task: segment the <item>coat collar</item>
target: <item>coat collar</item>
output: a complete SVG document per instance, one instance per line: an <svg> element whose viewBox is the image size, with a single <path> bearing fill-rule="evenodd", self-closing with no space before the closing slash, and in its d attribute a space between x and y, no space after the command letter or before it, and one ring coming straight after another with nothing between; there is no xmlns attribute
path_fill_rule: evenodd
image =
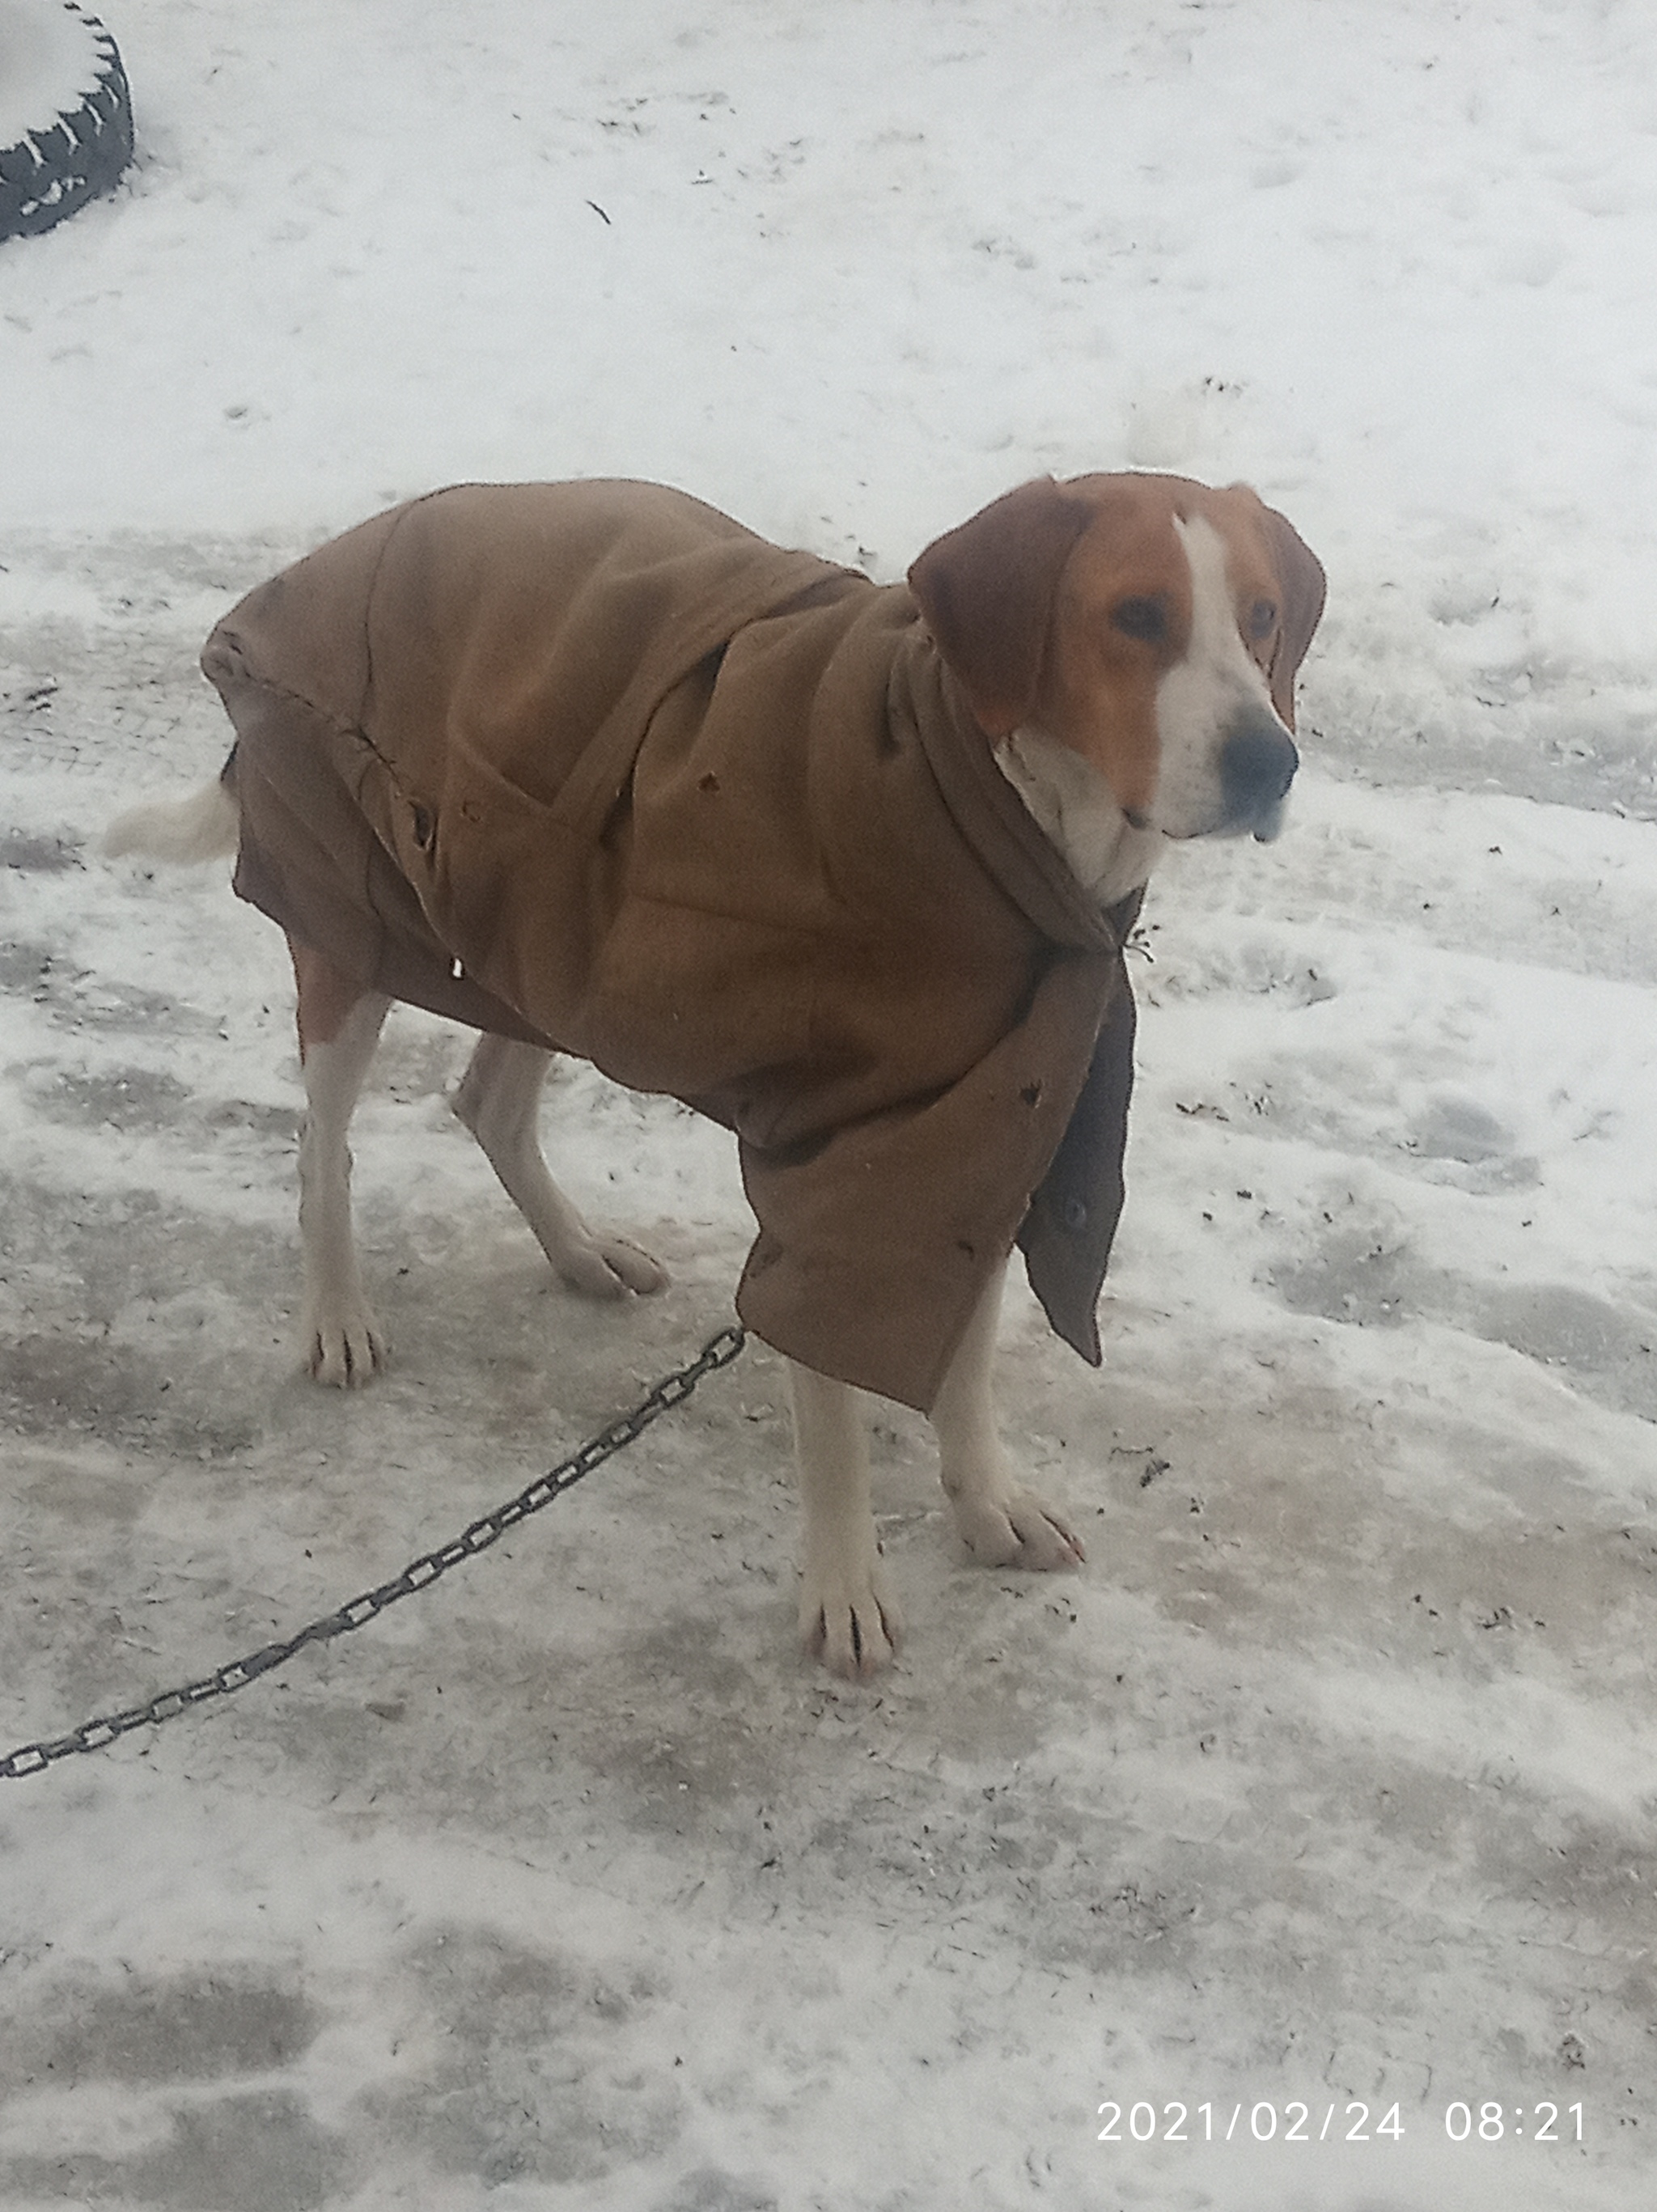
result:
<svg viewBox="0 0 1657 2212"><path fill-rule="evenodd" d="M918 623L903 641L894 664L890 711L913 725L942 797L959 831L992 877L1045 937L1073 950L1120 955L1138 911L1142 893L1138 890L1110 909L1101 909L1089 897L994 762L989 740L974 718L962 691L923 626Z"/></svg>

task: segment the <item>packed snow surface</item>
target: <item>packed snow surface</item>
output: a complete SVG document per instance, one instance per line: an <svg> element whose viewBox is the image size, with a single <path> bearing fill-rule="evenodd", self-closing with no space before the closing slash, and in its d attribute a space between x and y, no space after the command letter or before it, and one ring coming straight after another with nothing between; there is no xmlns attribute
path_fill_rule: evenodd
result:
<svg viewBox="0 0 1657 2212"><path fill-rule="evenodd" d="M265 2211L399 2205L531 2212L1294 2211L1645 2212L1654 2183L1657 1524L1657 17L1638 0L1074 2L639 0L633 5L112 0L141 149L123 189L46 237L0 246L0 1753L200 1676L376 1584L533 1479L720 1327L750 1230L728 1139L679 1109L562 1069L547 1109L549 1151L580 1203L649 1243L675 1272L664 1297L598 1311L559 1290L446 1105L467 1042L424 1016L394 1014L355 1142L364 1256L398 1358L372 1391L324 1394L294 1370L295 1066L282 939L223 880L100 860L95 834L121 805L210 777L228 734L193 655L235 596L325 534L445 480L625 473L680 483L768 534L894 579L933 535L1032 474L1139 466L1257 484L1323 556L1332 596L1302 687L1302 775L1279 843L1187 848L1154 883L1139 952L1140 1084L1101 1376L1058 1346L1021 1290L1005 1331L1009 1443L1088 1535L1077 1576L983 1574L950 1543L921 1423L878 1413L878 1510L911 1640L874 1688L820 1679L792 1649L793 1522L783 1370L762 1346L569 1498L379 1620L223 1700L0 1790L0 2201Z"/></svg>

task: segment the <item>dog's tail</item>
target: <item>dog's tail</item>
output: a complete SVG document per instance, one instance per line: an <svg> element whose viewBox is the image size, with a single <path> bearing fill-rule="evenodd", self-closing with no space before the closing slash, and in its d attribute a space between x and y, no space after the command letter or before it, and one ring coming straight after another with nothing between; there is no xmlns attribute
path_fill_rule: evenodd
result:
<svg viewBox="0 0 1657 2212"><path fill-rule="evenodd" d="M240 811L235 795L235 755L234 748L218 779L179 801L143 804L122 813L104 832L100 849L108 859L132 855L174 865L197 864L235 852L239 842Z"/></svg>

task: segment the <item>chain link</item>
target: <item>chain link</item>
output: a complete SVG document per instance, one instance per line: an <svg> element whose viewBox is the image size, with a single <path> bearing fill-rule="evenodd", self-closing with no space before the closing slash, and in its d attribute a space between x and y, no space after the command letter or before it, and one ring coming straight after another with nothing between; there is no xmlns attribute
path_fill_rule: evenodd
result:
<svg viewBox="0 0 1657 2212"><path fill-rule="evenodd" d="M280 1667L308 1644L325 1643L367 1624L391 1604L430 1586L457 1565L486 1550L510 1529L543 1509L638 1438L657 1419L688 1399L707 1375L734 1362L745 1346L745 1331L733 1324L716 1333L693 1362L661 1380L643 1400L520 1493L470 1524L449 1543L412 1561L398 1577L354 1598L282 1641L271 1643L192 1683L159 1694L141 1705L91 1720L61 1737L22 1746L0 1759L0 1781L38 1773L63 1758L100 1749L137 1728L159 1724L200 1705L234 1692Z"/></svg>

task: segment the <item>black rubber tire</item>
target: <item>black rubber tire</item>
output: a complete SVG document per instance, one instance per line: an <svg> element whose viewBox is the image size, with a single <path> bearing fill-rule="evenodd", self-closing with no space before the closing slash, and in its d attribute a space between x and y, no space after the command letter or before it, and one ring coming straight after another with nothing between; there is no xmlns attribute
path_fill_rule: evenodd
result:
<svg viewBox="0 0 1657 2212"><path fill-rule="evenodd" d="M94 31L98 59L76 106L28 131L20 143L0 153L0 240L40 234L73 214L88 201L113 189L132 159L134 138L129 86L115 41L96 17L73 0L61 0L64 8Z"/></svg>

